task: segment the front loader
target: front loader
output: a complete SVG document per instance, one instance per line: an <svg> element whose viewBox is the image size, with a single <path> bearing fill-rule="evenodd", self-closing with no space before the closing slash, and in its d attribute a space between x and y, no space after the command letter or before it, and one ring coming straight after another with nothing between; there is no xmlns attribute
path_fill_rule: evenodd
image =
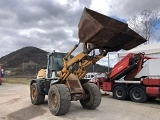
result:
<svg viewBox="0 0 160 120"><path fill-rule="evenodd" d="M86 69L89 65L94 64L99 60L104 57L105 57L108 52L115 51L122 49L128 50L147 41L142 37L140 36L128 27L128 25L119 21L101 14L91 10L85 7L78 26L80 31L78 32L79 38L79 43L74 46L72 50L68 53L61 53L55 52L48 54L48 60L47 67L39 71L36 79L31 80L30 87L30 95L32 104L37 105L44 103L45 95L48 95L48 105L50 112L54 115L62 115L68 112L70 108L71 101L75 101L79 100L81 105L86 109L95 109L100 105L101 101L101 94L99 89L94 83L89 83L87 79L83 79L87 72ZM82 52L74 56L71 55L76 48L77 48L80 43L82 44ZM95 49L99 49L99 53L95 55L88 54Z"/></svg>

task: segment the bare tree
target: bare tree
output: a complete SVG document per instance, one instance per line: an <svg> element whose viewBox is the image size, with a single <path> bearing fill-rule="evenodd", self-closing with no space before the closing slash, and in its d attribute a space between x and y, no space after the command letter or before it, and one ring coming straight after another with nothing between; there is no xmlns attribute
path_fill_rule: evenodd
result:
<svg viewBox="0 0 160 120"><path fill-rule="evenodd" d="M150 38L155 37L157 40L158 42L160 39L160 34L159 37L157 33L156 35L158 29L159 31L160 29L160 13L157 11L145 10L139 14L134 16L130 19L129 18L128 24L130 28L131 28L144 37L147 41L146 45L148 43L149 45L150 39Z"/></svg>

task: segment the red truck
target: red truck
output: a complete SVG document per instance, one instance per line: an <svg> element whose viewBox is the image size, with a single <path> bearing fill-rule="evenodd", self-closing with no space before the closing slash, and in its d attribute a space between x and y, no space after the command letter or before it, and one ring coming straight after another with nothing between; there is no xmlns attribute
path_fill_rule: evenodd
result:
<svg viewBox="0 0 160 120"><path fill-rule="evenodd" d="M113 97L120 100L124 100L130 98L132 101L137 102L144 102L148 100L149 99L154 99L160 96L160 70L159 72L160 64L160 59L153 58L145 56L144 53L140 53L136 54L132 53L130 53L127 55L115 65L110 73L104 78L99 78L97 82L95 83L104 91L113 92Z"/></svg>

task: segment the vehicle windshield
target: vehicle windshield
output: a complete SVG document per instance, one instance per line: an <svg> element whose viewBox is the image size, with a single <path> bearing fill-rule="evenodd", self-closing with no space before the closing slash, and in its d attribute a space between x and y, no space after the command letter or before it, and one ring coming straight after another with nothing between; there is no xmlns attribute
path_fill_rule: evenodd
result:
<svg viewBox="0 0 160 120"><path fill-rule="evenodd" d="M63 64L63 59L66 55L66 53L55 53L57 52L53 53L52 57L51 55L52 59L51 57L52 61L52 66L53 70L59 71L62 70L62 69L64 65Z"/></svg>

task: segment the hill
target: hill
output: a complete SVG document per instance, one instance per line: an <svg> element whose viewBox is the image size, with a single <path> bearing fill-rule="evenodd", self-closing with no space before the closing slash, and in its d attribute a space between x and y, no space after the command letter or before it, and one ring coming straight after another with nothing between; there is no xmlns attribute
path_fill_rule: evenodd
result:
<svg viewBox="0 0 160 120"><path fill-rule="evenodd" d="M2 66L4 69L5 70L11 71L13 75L26 75L31 74L35 75L38 70L44 65L46 65L47 61L47 52L38 48L34 47L32 47L28 46L30 47L25 47L15 51L7 55L0 58L0 63L4 65Z"/></svg>
<svg viewBox="0 0 160 120"><path fill-rule="evenodd" d="M7 73L8 71L8 74L15 75L36 75L36 73L43 67L41 66L47 65L47 54L48 52L38 48L29 46L30 47L25 47L15 51L7 55L0 58L0 63L4 65L2 66ZM96 64L95 64L94 68L94 72L98 72L102 73L108 70L108 68L107 67ZM93 65L92 65L87 68L88 73L89 72L93 72Z"/></svg>

